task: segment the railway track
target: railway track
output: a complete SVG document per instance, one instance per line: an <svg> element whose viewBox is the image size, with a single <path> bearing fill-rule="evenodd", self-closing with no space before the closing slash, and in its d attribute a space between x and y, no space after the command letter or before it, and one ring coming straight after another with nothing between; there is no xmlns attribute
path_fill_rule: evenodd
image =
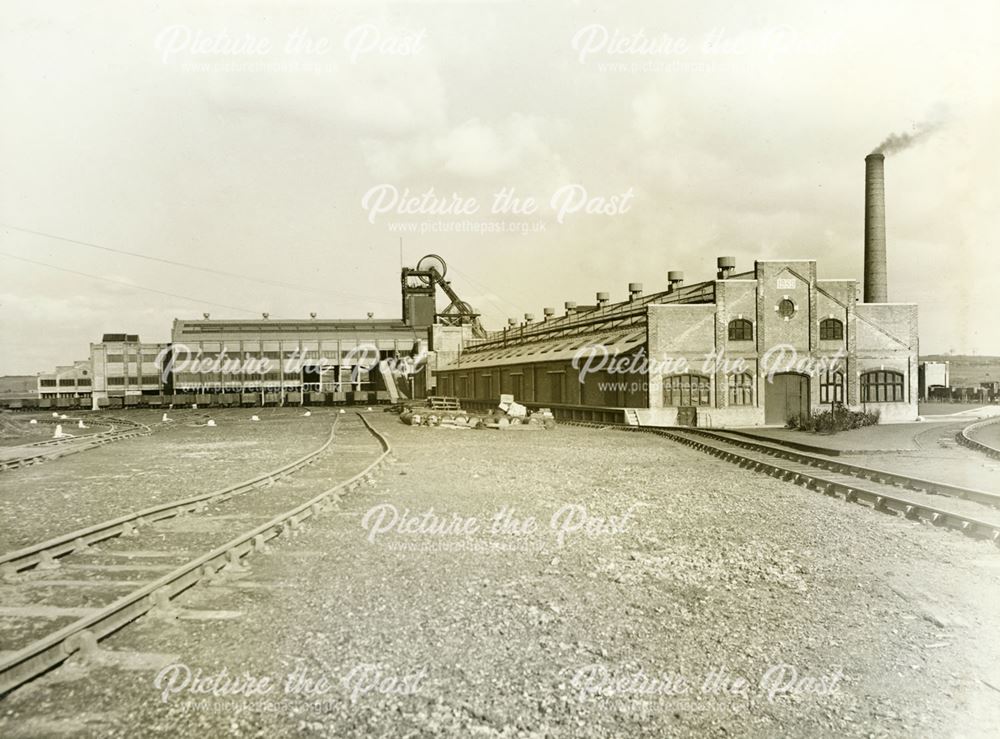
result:
<svg viewBox="0 0 1000 739"><path fill-rule="evenodd" d="M876 511L959 531L973 538L990 540L1000 548L1000 495L988 492L842 462L836 459L788 448L776 443L756 441L735 434L705 429L658 428L584 423L573 424L655 434L678 442L754 471L770 475L852 503L867 505ZM940 499L948 500L943 508Z"/></svg>
<svg viewBox="0 0 1000 739"><path fill-rule="evenodd" d="M172 600L196 584L223 581L246 571L245 559L252 553L265 553L274 537L294 535L304 521L335 506L344 495L366 482L391 458L389 442L360 414L338 420L323 446L292 462L234 486L136 512L0 556L6 576L0 588L3 602L18 605L0 607L0 616L9 627L0 631L0 696L47 671L78 652L89 653L101 639L146 614L170 618L184 617ZM54 626L37 639L33 628L41 621Z"/></svg>
<svg viewBox="0 0 1000 739"><path fill-rule="evenodd" d="M152 434L152 427L131 420L111 417L101 417L90 422L94 424L108 425L109 429L103 432L57 439L50 439L12 447L0 448L0 472L42 463L126 439Z"/></svg>

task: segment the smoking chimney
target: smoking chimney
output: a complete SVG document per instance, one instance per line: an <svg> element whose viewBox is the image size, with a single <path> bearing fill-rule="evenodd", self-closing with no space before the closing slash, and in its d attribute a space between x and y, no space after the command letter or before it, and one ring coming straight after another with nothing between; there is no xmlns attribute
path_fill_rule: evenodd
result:
<svg viewBox="0 0 1000 739"><path fill-rule="evenodd" d="M864 269L864 303L887 303L887 281L885 225L884 176L884 155L880 153L873 153L866 156L865 196Z"/></svg>

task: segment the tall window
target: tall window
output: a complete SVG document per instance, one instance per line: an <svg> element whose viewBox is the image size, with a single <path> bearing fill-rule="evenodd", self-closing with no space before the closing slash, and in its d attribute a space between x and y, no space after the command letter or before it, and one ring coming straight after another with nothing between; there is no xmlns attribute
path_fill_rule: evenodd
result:
<svg viewBox="0 0 1000 739"><path fill-rule="evenodd" d="M735 319L728 324L728 339L731 341L748 341L753 339L753 325L750 320L742 319Z"/></svg>
<svg viewBox="0 0 1000 739"><path fill-rule="evenodd" d="M744 406L752 404L753 376L749 373L736 374L729 378L729 405Z"/></svg>
<svg viewBox="0 0 1000 739"><path fill-rule="evenodd" d="M820 403L843 403L844 399L844 373L838 370L837 371L827 372L820 376Z"/></svg>
<svg viewBox="0 0 1000 739"><path fill-rule="evenodd" d="M904 376L900 372L879 370L864 373L861 377L861 386L862 402L868 403L881 402L904 402Z"/></svg>
<svg viewBox="0 0 1000 739"><path fill-rule="evenodd" d="M827 318L820 321L820 340L843 340L843 324L840 320L832 318Z"/></svg>
<svg viewBox="0 0 1000 739"><path fill-rule="evenodd" d="M668 407L701 406L710 404L710 379L706 376L691 374L684 374L680 375L674 375L664 378L664 405Z"/></svg>

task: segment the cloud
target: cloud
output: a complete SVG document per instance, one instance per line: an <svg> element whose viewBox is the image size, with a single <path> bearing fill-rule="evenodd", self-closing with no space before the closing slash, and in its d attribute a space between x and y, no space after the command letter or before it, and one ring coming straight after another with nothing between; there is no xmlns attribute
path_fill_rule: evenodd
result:
<svg viewBox="0 0 1000 739"><path fill-rule="evenodd" d="M366 162L375 177L394 179L422 175L440 179L443 174L474 180L487 180L504 176L519 175L543 165L559 169L557 158L547 141L558 126L538 117L514 113L492 124L476 117L437 133L424 133L399 140L367 138L364 144Z"/></svg>

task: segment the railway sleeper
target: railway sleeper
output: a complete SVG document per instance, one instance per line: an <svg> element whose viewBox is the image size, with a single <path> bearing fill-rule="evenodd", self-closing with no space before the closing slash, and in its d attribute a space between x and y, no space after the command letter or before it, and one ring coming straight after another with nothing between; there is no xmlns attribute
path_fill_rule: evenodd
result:
<svg viewBox="0 0 1000 739"><path fill-rule="evenodd" d="M176 620L182 610L172 602L170 588L164 587L153 592L150 596L151 607L147 614L153 618L164 620Z"/></svg>
<svg viewBox="0 0 1000 739"><path fill-rule="evenodd" d="M80 663L86 665L100 661L102 651L99 646L97 636L91 631L86 629L69 636L61 644L64 654Z"/></svg>

